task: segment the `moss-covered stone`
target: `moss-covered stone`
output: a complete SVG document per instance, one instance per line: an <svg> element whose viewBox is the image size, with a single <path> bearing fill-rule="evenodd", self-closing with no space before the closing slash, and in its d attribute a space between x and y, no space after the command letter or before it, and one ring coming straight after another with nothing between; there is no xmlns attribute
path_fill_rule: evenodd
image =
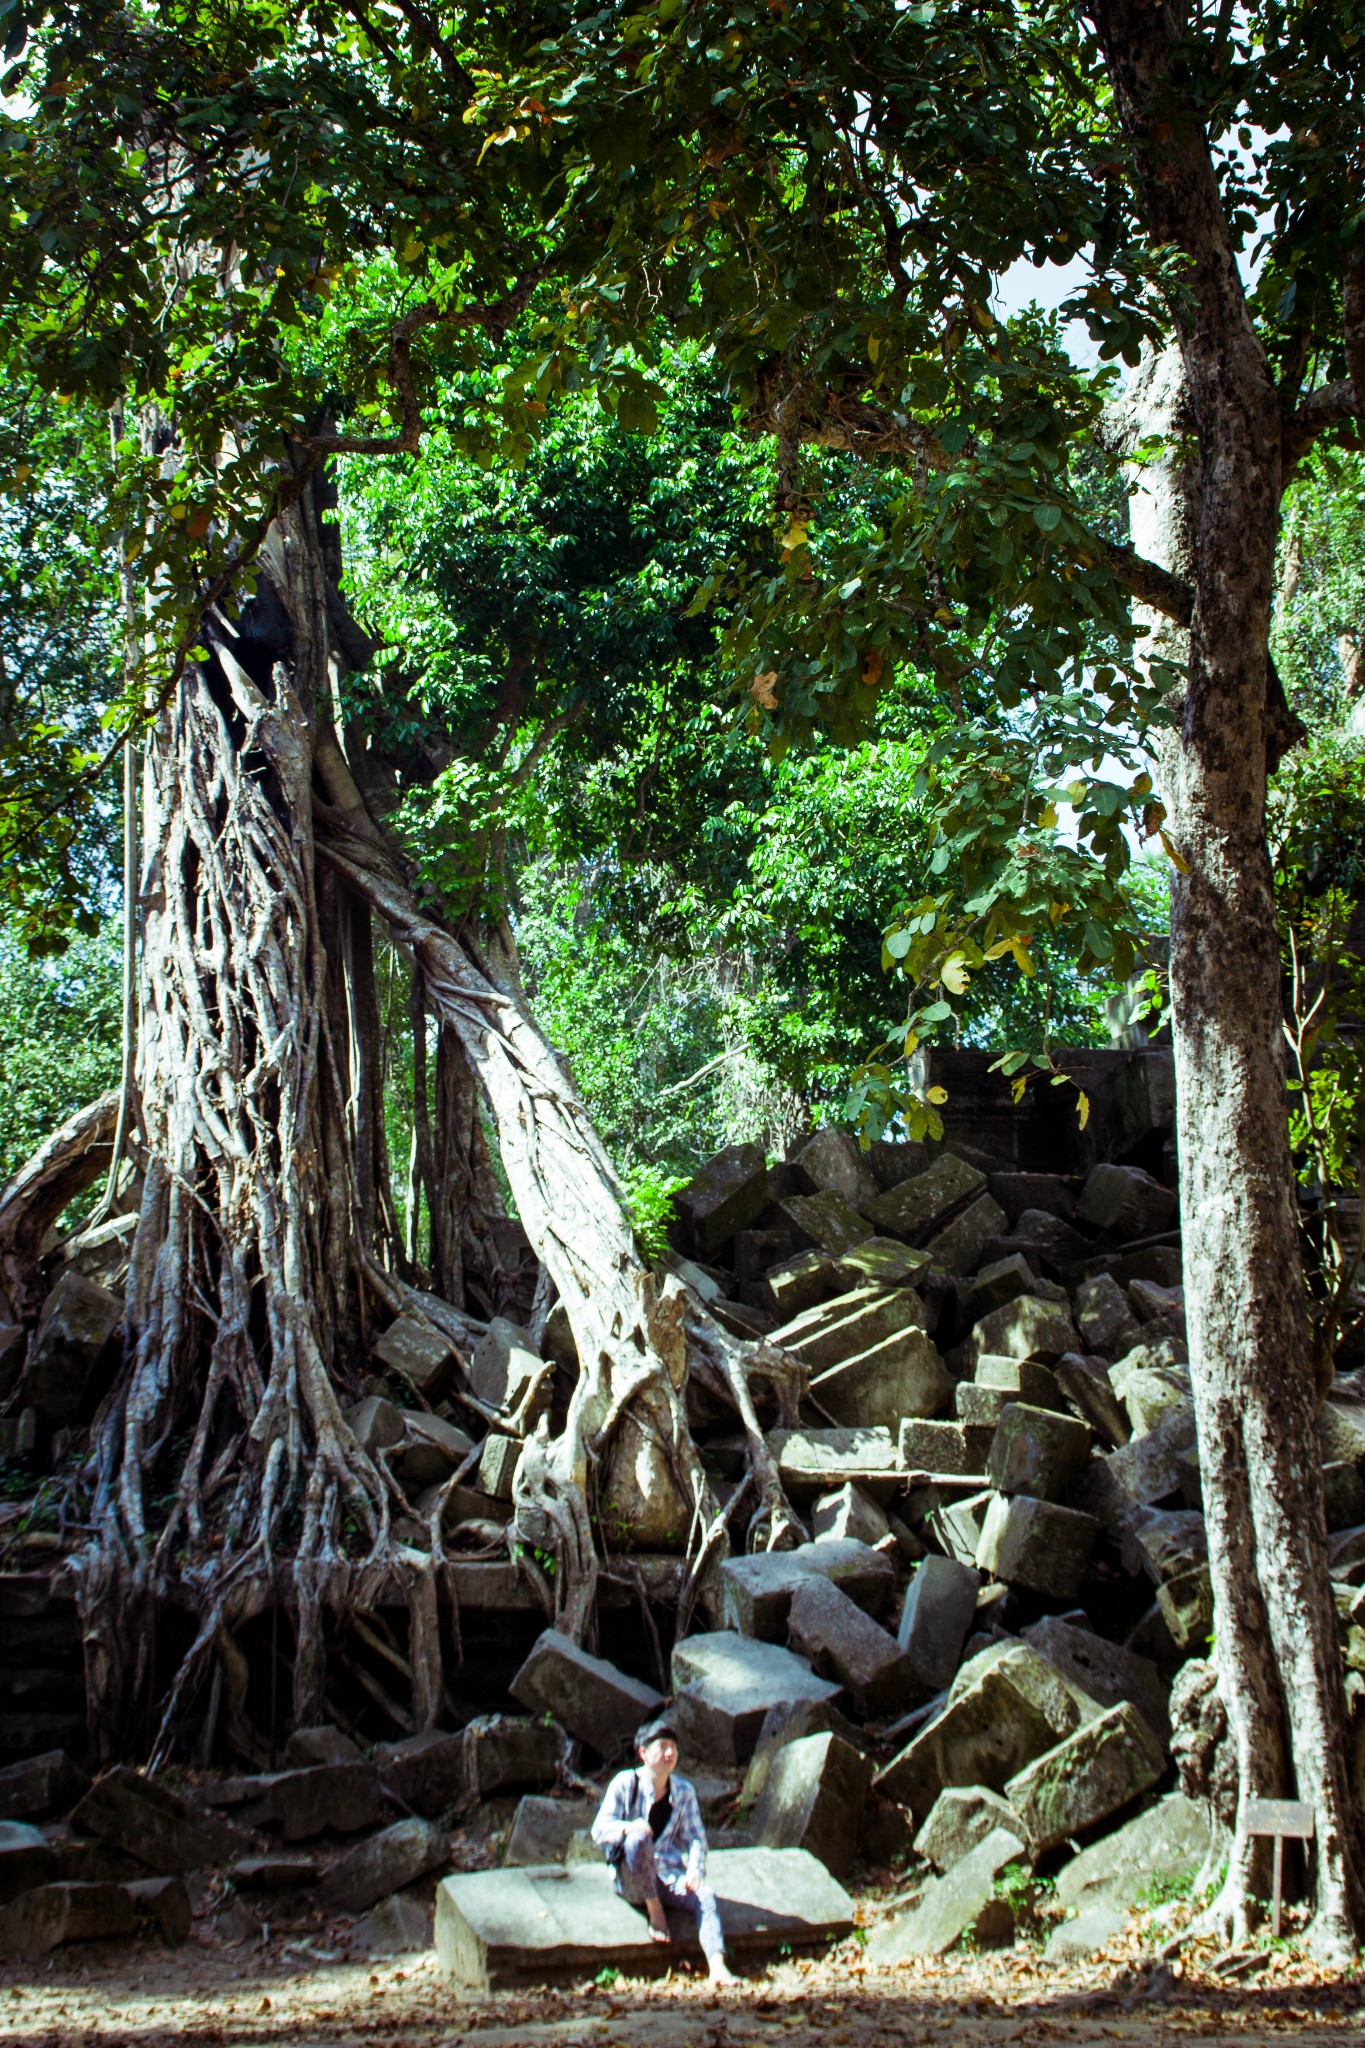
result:
<svg viewBox="0 0 1365 2048"><path fill-rule="evenodd" d="M1027 1765L1003 1786L1004 1793L1025 1827L1034 1854L1040 1854L1118 1812L1159 1781L1167 1767L1161 1749L1144 1719L1126 1702L1112 1708Z"/></svg>

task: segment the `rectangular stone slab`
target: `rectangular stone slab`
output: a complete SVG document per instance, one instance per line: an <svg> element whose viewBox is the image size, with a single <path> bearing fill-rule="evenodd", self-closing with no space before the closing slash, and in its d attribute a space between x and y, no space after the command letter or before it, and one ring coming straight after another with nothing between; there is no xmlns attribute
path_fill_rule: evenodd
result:
<svg viewBox="0 0 1365 2048"><path fill-rule="evenodd" d="M745 1635L777 1644L785 1640L788 1614L795 1589L805 1579L814 1575L837 1585L864 1610L875 1615L884 1608L893 1590L895 1573L889 1558L858 1539L823 1539L783 1552L762 1552L725 1560L719 1571L724 1626Z"/></svg>
<svg viewBox="0 0 1365 2048"><path fill-rule="evenodd" d="M32 1815L68 1810L89 1788L90 1780L86 1774L64 1751L57 1750L24 1759L0 1770L0 1819L16 1819Z"/></svg>
<svg viewBox="0 0 1365 2048"><path fill-rule="evenodd" d="M683 1639L675 1647L671 1666L675 1693L673 1712L683 1756L688 1761L712 1762L730 1770L743 1765L753 1750L770 1706L802 1700L831 1701L839 1695L839 1686L815 1676L803 1660L779 1645L753 1640L732 1631L717 1631Z"/></svg>
<svg viewBox="0 0 1365 2048"><path fill-rule="evenodd" d="M773 1755L753 1817L753 1833L761 1846L798 1847L816 1856L824 1867L839 1878L845 1875L855 1855L859 1825L872 1775L871 1761L833 1732L808 1735L781 1748Z"/></svg>
<svg viewBox="0 0 1365 2048"><path fill-rule="evenodd" d="M779 1312L788 1318L840 1292L839 1266L830 1255L816 1251L804 1251L770 1270L767 1276L768 1289Z"/></svg>
<svg viewBox="0 0 1365 2048"><path fill-rule="evenodd" d="M794 1497L806 1499L850 1480L865 1487L876 1499L895 1491L901 1478L896 1445L887 1429L837 1427L827 1428L778 1429L767 1433L767 1442L778 1461L782 1483Z"/></svg>
<svg viewBox="0 0 1365 2048"><path fill-rule="evenodd" d="M827 1191L816 1195L791 1197L776 1204L776 1211L783 1224L793 1230L797 1240L837 1258L875 1234L872 1225L836 1192Z"/></svg>
<svg viewBox="0 0 1365 2048"><path fill-rule="evenodd" d="M1126 1699L1140 1711L1164 1748L1170 1737L1169 1690L1156 1665L1147 1658L1060 1618L1047 1616L1021 1631L1021 1639L1048 1660L1081 1700L1083 1720L1096 1717L1083 1703L1087 1697L1103 1710Z"/></svg>
<svg viewBox="0 0 1365 2048"><path fill-rule="evenodd" d="M1003 1211L990 1195L983 1195L969 1205L961 1214L929 1240L926 1249L933 1263L952 1275L963 1276L973 1270L989 1242L1006 1228L1006 1219Z"/></svg>
<svg viewBox="0 0 1365 2048"><path fill-rule="evenodd" d="M663 1708L663 1695L585 1650L560 1632L549 1628L541 1634L510 1686L514 1697L533 1714L549 1713L570 1733L605 1756L612 1755L617 1747Z"/></svg>
<svg viewBox="0 0 1365 2048"><path fill-rule="evenodd" d="M729 1146L706 1162L678 1197L677 1207L689 1225L695 1249L704 1258L740 1230L756 1222L767 1205L769 1196L768 1170L762 1146L751 1142Z"/></svg>
<svg viewBox="0 0 1365 2048"><path fill-rule="evenodd" d="M1053 1750L1054 1738L1046 1716L1002 1671L989 1670L925 1727L885 1766L874 1781L876 1789L899 1804L910 1807L919 1825L927 1818L941 1792L947 1787L980 1785L1005 1794L1018 1809L1009 1786L1036 1759Z"/></svg>
<svg viewBox="0 0 1365 2048"><path fill-rule="evenodd" d="M478 1993L513 1984L548 1982L591 1973L607 1964L627 1975L661 1974L679 1954L700 1955L691 1914L670 1915L674 1943L668 1948L650 1941L645 1916L615 1895L611 1868L603 1865L543 1866L456 1874L443 1880L437 1890L435 1944L439 1969L463 1987ZM757 1848L715 1851L708 1860L708 1876L717 1894L728 1953L735 1958L762 1958L785 1946L808 1949L848 1935L853 1925L853 1902L840 1884L805 1850Z"/></svg>
<svg viewBox="0 0 1365 2048"><path fill-rule="evenodd" d="M965 1200L986 1186L986 1175L955 1155L945 1152L930 1168L904 1181L869 1204L865 1212L878 1227L894 1237L913 1239L925 1233Z"/></svg>
<svg viewBox="0 0 1365 2048"><path fill-rule="evenodd" d="M992 1915L1012 1934L1012 1922L995 1897L995 1878L1009 1864L1025 1856L1024 1844L1006 1827L995 1828L942 1876L930 1880L916 1906L881 1925L868 1944L867 1957L876 1966L898 1965L915 1956L941 1954L953 1946L969 1928L990 1944L1001 1937L986 1916Z"/></svg>
<svg viewBox="0 0 1365 2048"><path fill-rule="evenodd" d="M784 1328L773 1333L773 1342L792 1352L815 1371L825 1370L860 1354L911 1328L923 1329L924 1309L919 1296L911 1288L888 1289L858 1288L796 1318Z"/></svg>
<svg viewBox="0 0 1365 2048"><path fill-rule="evenodd" d="M173 1874L232 1861L250 1851L250 1838L173 1790L125 1766L117 1766L92 1786L71 1815L75 1828L124 1849L157 1874ZM363 1773L369 1767L356 1766Z"/></svg>
<svg viewBox="0 0 1365 2048"><path fill-rule="evenodd" d="M1139 1712L1123 1701L1023 1768L1001 1788L1020 1818L1036 1855L1109 1818L1158 1783L1166 1767L1166 1757Z"/></svg>
<svg viewBox="0 0 1365 2048"><path fill-rule="evenodd" d="M907 1329L892 1334L870 1348L816 1374L811 1385L811 1398L838 1426L887 1428L888 1432L898 1431L902 1418L936 1416L953 1397L954 1384L933 1341L920 1329Z"/></svg>

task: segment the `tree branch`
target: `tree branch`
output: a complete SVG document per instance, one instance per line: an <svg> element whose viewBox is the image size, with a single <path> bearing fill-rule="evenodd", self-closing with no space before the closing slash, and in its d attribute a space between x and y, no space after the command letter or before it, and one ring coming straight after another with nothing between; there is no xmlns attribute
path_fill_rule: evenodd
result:
<svg viewBox="0 0 1365 2048"><path fill-rule="evenodd" d="M809 444L858 455L870 460L899 460L941 470L976 452L971 443L952 455L942 448L933 425L912 421L888 409L832 391L821 394L818 414L801 401L817 397L813 391L779 390L775 373L763 382L761 410L750 417L750 429L790 440L794 435ZM1126 546L1100 543L1104 558L1116 580L1138 600L1187 628L1193 616L1193 591L1187 582Z"/></svg>
<svg viewBox="0 0 1365 2048"><path fill-rule="evenodd" d="M436 58L447 84L462 106L470 104L475 96L475 86L469 74L431 16L413 0L395 0L395 4L408 22L415 36Z"/></svg>
<svg viewBox="0 0 1365 2048"><path fill-rule="evenodd" d="M388 379L397 398L401 424L398 434L387 436L356 436L331 434L297 437L296 444L317 456L336 454L384 455L418 453L425 423L412 361L412 345L418 333L433 326L478 327L498 341L526 307L535 288L552 267L554 257L549 254L521 275L516 285L499 301L480 301L454 312L429 299L413 309L391 330L388 353Z"/></svg>
<svg viewBox="0 0 1365 2048"><path fill-rule="evenodd" d="M1209 140L1198 111L1198 93L1190 75L1191 55L1182 38L1179 10L1165 0L1086 0L1085 10L1096 27L1119 121L1132 151L1132 178L1150 239L1185 255L1190 262L1180 289L1169 294L1168 307L1185 364L1192 412L1203 449L1230 444L1245 448L1268 482L1271 463L1279 470L1279 408L1265 351L1251 318ZM1268 487L1278 491L1278 475Z"/></svg>
<svg viewBox="0 0 1365 2048"><path fill-rule="evenodd" d="M1289 702L1275 662L1267 648L1266 711L1267 772L1273 773L1287 753L1306 738L1306 726Z"/></svg>
<svg viewBox="0 0 1365 2048"><path fill-rule="evenodd" d="M1186 628L1193 620L1194 591L1188 582L1127 546L1115 544L1104 544L1104 557L1116 580L1140 602Z"/></svg>
<svg viewBox="0 0 1365 2048"><path fill-rule="evenodd" d="M414 40L434 56L459 106L467 106L475 96L474 83L449 42L444 38L432 17L412 0L394 0L394 4L409 24ZM343 0L347 10L369 38L396 64L401 61L392 44L366 8L355 0Z"/></svg>
<svg viewBox="0 0 1365 2048"><path fill-rule="evenodd" d="M36 1316L44 1294L39 1265L43 1240L68 1203L107 1167L118 1110L119 1091L112 1090L69 1117L0 1190L0 1305L9 1320L21 1323Z"/></svg>
<svg viewBox="0 0 1365 2048"><path fill-rule="evenodd" d="M518 765L511 778L513 787L520 788L525 786L552 740L575 723L587 708L587 699L580 699L546 721L535 737L526 755Z"/></svg>
<svg viewBox="0 0 1365 2048"><path fill-rule="evenodd" d="M1362 416L1356 393L1358 388L1355 378L1351 377L1322 386L1308 393L1303 401L1286 419L1283 432L1284 458L1286 469L1297 463L1322 433L1343 423L1360 421ZM1361 336L1361 349L1365 355L1365 336Z"/></svg>

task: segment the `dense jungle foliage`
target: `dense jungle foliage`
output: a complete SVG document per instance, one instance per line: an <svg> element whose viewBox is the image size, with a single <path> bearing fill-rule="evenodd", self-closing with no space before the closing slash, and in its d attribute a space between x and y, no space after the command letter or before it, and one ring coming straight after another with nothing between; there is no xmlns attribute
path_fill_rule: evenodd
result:
<svg viewBox="0 0 1365 2048"><path fill-rule="evenodd" d="M703 351L687 345L655 369L661 399L652 433L625 433L592 393L562 398L523 463L502 472L461 455L438 430L415 461L349 462L340 487L349 588L376 644L371 675L353 682L351 710L378 734L439 733L425 776L401 800L429 885L447 905L505 902L517 935L530 996L624 1172L648 1196L728 1141L758 1136L777 1148L810 1117L839 1118L854 1070L900 1028L881 947L897 907L930 886L935 824L924 785L942 710L910 682L882 696L868 737L845 746L818 735L777 759L737 713L713 622L692 601L718 562L765 546L765 471ZM0 1173L12 1172L62 1117L118 1078L120 838L116 757L103 763L98 711L118 702L118 563L81 529L107 464L100 416L11 395L0 645L12 748L45 756L62 815L33 854L39 884L0 939ZM1293 1129L1305 1178L1352 1179L1358 1142L1355 914L1365 833L1365 702L1358 653L1365 484L1359 456L1313 461L1293 490L1275 638L1276 657L1309 734L1278 771L1272 804L1287 976L1330 991L1302 1049L1313 1080L1291 1080ZM1125 896L1151 950L1129 984L1041 942L1030 978L1008 956L973 976L953 1023L958 1042L996 1047L1104 1044L1125 1024L1161 1028L1168 860L1135 837ZM389 1144L403 1162L413 1139L405 967L388 958ZM525 725L490 749L479 710L515 670ZM875 516L865 477L840 482L856 516Z"/></svg>

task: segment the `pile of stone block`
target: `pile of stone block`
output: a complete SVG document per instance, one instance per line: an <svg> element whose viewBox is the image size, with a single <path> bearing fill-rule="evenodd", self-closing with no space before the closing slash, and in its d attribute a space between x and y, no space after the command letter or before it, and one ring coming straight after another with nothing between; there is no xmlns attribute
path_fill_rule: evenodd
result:
<svg viewBox="0 0 1365 2048"><path fill-rule="evenodd" d="M612 1893L587 1830L613 1770L632 1760L633 1730L668 1705L751 1951L837 1932L852 1915L840 1882L861 1869L905 1871L916 1896L869 1944L875 1961L1012 1938L1021 1872L1053 1878L1069 1913L1052 1951L1069 1958L1110 1938L1143 1882L1191 1875L1209 1847L1207 1819L1176 1787L1170 1756L1170 1689L1184 1661L1204 1654L1213 1618L1172 1189L1132 1162L1100 1160L1078 1174L997 1169L968 1144L879 1143L863 1153L845 1133L823 1129L772 1163L757 1145L734 1145L705 1165L679 1199L671 1269L732 1334L777 1345L806 1370L796 1423L759 1411L803 1541L745 1555L743 1503L731 1526L734 1553L707 1573L690 1632L670 1642L668 1609L657 1600L626 1670L546 1627L512 1678L505 1710L366 1749L334 1728L294 1731L277 1769L174 1788L117 1770L91 1786L65 1758L40 1758L0 1772L0 1948L28 1948L143 1926L177 1939L187 1875L211 1866L240 1899L306 1897L333 1914L402 1917L455 1859L449 1827L471 1814L495 1815L504 1868L441 1878L436 1923L444 1965L472 1987L591 1966L618 1951L655 1967ZM390 1468L411 1501L410 1542L438 1505L452 1543L502 1544L520 1445L572 1382L572 1342L556 1310L536 1347L521 1326L495 1320L468 1361L424 1322L399 1321L377 1338L378 1378L350 1416L361 1442ZM1349 1373L1334 1383L1320 1419L1334 1580L1352 1696L1365 1696L1365 1388ZM626 1424L598 1480L599 1533L607 1550L681 1549L690 1516L648 1436ZM747 1439L704 1389L688 1386L688 1413L701 1459L723 1507L743 1484ZM788 1871L793 1918L763 1894ZM60 1318L68 1358L79 1322L74 1295Z"/></svg>
<svg viewBox="0 0 1365 2048"><path fill-rule="evenodd" d="M278 1770L237 1776L151 1776L121 1765L94 1780L61 1750L29 1758L0 1770L0 1955L40 1955L63 1943L147 1932L171 1945L189 1937L194 1902L236 1900L241 1926L321 1909L329 1916L379 1918L378 1942L426 1945L431 1911L411 1913L413 1889L428 1891L451 1864L451 1823L488 1802L510 1807L523 1792L548 1792L561 1777L565 1737L546 1715L499 1714L476 1717L460 1730L433 1730L364 1750L332 1725L299 1730L290 1737Z"/></svg>
<svg viewBox="0 0 1365 2048"><path fill-rule="evenodd" d="M596 1971L603 1963L644 1973L667 1965L637 1914L619 1900L588 1832L605 1786L568 1769L567 1729L576 1730L575 1762L588 1768L628 1756L634 1729L664 1700L552 1630L546 1630L518 1675L515 1691L533 1713L479 1716L457 1732L434 1730L365 1752L332 1726L301 1730L291 1737L280 1770L239 1776L151 1777L121 1765L93 1781L67 1754L55 1751L0 1770L0 1956L39 1959L64 1943L142 1938L172 1946L188 1940L197 1920L210 1943L260 1938L263 1926L313 1932L320 1920L356 1954L428 1947L434 1933L444 1969L471 1988ZM733 1954L756 1959L829 1943L854 1927L854 1904L825 1862L801 1847L762 1847L733 1830L717 1829L709 1876L721 1897ZM732 1800L738 1780L724 1774L698 1779L709 1815ZM695 1954L695 1928L679 1919L676 1951ZM495 1834L458 1824L489 1815L501 1823ZM489 1847L504 1840L503 1866L489 1868ZM820 1698L836 1688L811 1681Z"/></svg>
<svg viewBox="0 0 1365 2048"><path fill-rule="evenodd" d="M469 1353L434 1322L404 1317L391 1322L375 1339L367 1393L345 1413L364 1450L393 1474L410 1510L398 1517L397 1535L413 1548L426 1549L432 1505L439 1503L443 1540L452 1548L501 1547L511 1512L512 1483L525 1440L555 1396L556 1359L538 1355L525 1328L500 1316L487 1325ZM60 1466L76 1447L117 1366L122 1326L122 1301L108 1286L69 1266L51 1290L31 1338L15 1326L0 1326L0 1455L21 1462L34 1476Z"/></svg>
<svg viewBox="0 0 1365 2048"><path fill-rule="evenodd" d="M1139 1166L1102 1160L1082 1175L997 1170L969 1145L857 1144L828 1128L771 1164L757 1146L735 1146L708 1163L680 1199L674 1268L730 1330L781 1345L809 1369L799 1428L770 1432L782 1480L812 1539L795 1550L732 1559L720 1567L709 1632L677 1645L673 1671L685 1751L725 1769L747 1768L740 1808L759 1843L808 1847L838 1873L909 1850L927 1876L924 1899L877 1942L884 1958L936 1949L971 1929L980 1941L1006 1938L1000 1871L1080 1865L1107 1835L1122 1870L1130 1831L1177 1842L1188 1874L1208 1846L1206 1821L1171 1785L1169 1691L1182 1661L1206 1652L1213 1605L1185 1337L1176 1193ZM1350 1684L1365 1695L1365 1389L1351 1374L1337 1379L1320 1421L1333 1562ZM738 1482L742 1440L698 1415L697 1440L722 1500ZM1096 1929L1116 1905L1086 1901Z"/></svg>
<svg viewBox="0 0 1365 2048"><path fill-rule="evenodd" d="M195 1804L129 1770L114 1771L94 1785L65 1752L53 1751L0 1769L0 1953L8 1957L37 1957L66 1942L129 1937L144 1929L170 1946L185 1941L191 1928L191 1900L185 1874L223 1862L246 1847L246 1839Z"/></svg>

